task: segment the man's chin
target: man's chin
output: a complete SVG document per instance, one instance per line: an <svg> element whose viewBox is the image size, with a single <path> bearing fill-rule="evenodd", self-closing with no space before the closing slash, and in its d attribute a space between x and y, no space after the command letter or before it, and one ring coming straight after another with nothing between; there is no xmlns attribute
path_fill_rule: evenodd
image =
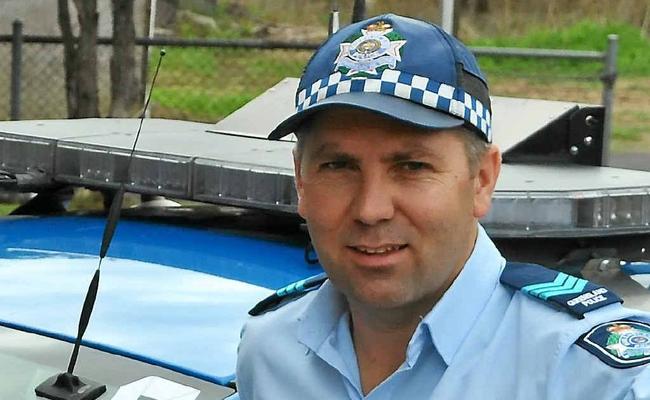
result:
<svg viewBox="0 0 650 400"><path fill-rule="evenodd" d="M378 273L369 273L356 269L347 274L339 275L330 274L330 278L333 284L346 298L350 305L369 309L384 310L392 310L399 309L407 305L412 301L412 291L408 290L395 273L400 268L394 268L387 271L383 271Z"/></svg>
<svg viewBox="0 0 650 400"><path fill-rule="evenodd" d="M369 310L384 311L394 311L403 308L409 304L409 298L403 293L394 290L392 287L391 290L354 291L353 299L348 298L348 302L354 302L358 307L362 307Z"/></svg>

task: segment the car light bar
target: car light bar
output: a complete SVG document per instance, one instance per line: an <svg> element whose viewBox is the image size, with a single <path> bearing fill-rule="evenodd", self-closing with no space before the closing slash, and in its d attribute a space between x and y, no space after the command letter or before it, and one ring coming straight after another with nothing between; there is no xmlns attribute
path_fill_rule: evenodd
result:
<svg viewBox="0 0 650 400"><path fill-rule="evenodd" d="M85 133L107 128L105 121L78 122L75 140L56 136L51 132L60 132L60 126L38 136L3 132L0 122L0 169L15 174L40 171L56 182L98 189L116 189L120 182L128 182L128 191L212 203L241 206L295 214L297 203L290 152L291 144L222 136L200 130L204 124L190 125L187 131L176 131L179 121L152 120L147 122L156 131L144 132L142 151L135 151L131 169L127 175L128 149L120 143L124 135L118 131L95 135ZM650 232L650 172L588 166L564 165L531 165L505 164L502 169L490 212L481 222L493 237L575 237L619 235ZM71 125L77 121L64 121ZM184 140L183 135L193 140Z"/></svg>
<svg viewBox="0 0 650 400"><path fill-rule="evenodd" d="M297 196L294 188L293 171L289 169L275 168L263 168L253 165L199 158L194 161L193 186L193 199L200 201L245 206L294 213L297 205Z"/></svg>
<svg viewBox="0 0 650 400"><path fill-rule="evenodd" d="M84 186L91 186L117 188L122 176L117 169L118 161L125 163L129 155L128 151L103 148L102 147L71 143L58 143L55 152L55 175L57 180L65 183L78 184Z"/></svg>
<svg viewBox="0 0 650 400"><path fill-rule="evenodd" d="M22 135L15 135L8 133L2 133L0 136L0 169L13 171L28 172L33 172L35 171L48 173L52 171L52 164L55 141L33 137L26 137Z"/></svg>
<svg viewBox="0 0 650 400"><path fill-rule="evenodd" d="M489 214L481 221L494 237L560 237L593 236L650 232L650 186L638 188L630 188L614 190L600 190L573 192L496 192L493 199L493 205Z"/></svg>

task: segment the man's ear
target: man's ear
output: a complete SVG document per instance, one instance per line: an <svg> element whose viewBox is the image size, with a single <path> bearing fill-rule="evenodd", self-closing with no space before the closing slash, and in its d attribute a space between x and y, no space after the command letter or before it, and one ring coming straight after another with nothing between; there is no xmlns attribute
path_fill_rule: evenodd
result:
<svg viewBox="0 0 650 400"><path fill-rule="evenodd" d="M294 178L295 186L298 197L298 212L304 219L304 200L303 202L304 187L301 170L302 165L301 161L301 156L295 148L292 152L293 157L294 169Z"/></svg>
<svg viewBox="0 0 650 400"><path fill-rule="evenodd" d="M479 168L476 174L475 179L474 216L479 219L485 216L489 211L491 204L492 197L500 171L501 165L501 155L500 151L496 145L491 145L480 161Z"/></svg>

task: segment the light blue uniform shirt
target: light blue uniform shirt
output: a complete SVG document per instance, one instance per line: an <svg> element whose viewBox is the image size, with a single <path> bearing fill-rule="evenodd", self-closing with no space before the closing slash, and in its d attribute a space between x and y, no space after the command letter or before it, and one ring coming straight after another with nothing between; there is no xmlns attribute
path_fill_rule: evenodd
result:
<svg viewBox="0 0 650 400"><path fill-rule="evenodd" d="M237 381L241 400L281 399L363 399L372 400L395 399L554 399L650 399L650 367L646 365L624 369L613 368L574 343L585 332L600 323L628 317L641 321L650 321L649 315L612 304L586 314L584 319L579 319L501 284L498 280L506 262L480 226L479 234L472 254L450 288L417 327L408 345L404 363L389 377L364 397L362 393L356 356L350 331L349 314L343 296L327 281L317 290L276 310L250 319L242 333L237 368Z"/></svg>

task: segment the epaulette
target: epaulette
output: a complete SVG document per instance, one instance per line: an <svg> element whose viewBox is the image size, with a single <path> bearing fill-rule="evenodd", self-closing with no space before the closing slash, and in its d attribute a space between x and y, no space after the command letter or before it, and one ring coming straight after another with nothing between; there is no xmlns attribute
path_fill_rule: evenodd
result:
<svg viewBox="0 0 650 400"><path fill-rule="evenodd" d="M289 285L278 290L254 306L248 313L252 316L257 316L276 309L303 296L309 292L318 288L328 279L325 273L320 274L292 283Z"/></svg>
<svg viewBox="0 0 650 400"><path fill-rule="evenodd" d="M557 271L549 269L539 265L507 262L500 278L501 283L544 301L548 304L565 311L580 319L584 318L584 314L607 305L623 301L620 297L608 289L583 279L579 278Z"/></svg>

